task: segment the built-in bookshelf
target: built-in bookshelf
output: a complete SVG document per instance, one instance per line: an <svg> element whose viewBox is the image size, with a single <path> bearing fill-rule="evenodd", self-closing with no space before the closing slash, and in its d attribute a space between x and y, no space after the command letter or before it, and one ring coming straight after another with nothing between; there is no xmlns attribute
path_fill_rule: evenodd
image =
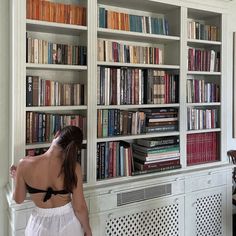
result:
<svg viewBox="0 0 236 236"><path fill-rule="evenodd" d="M220 155L221 145L220 137L222 132L221 129L221 124L222 105L221 101L222 95L222 61L222 28L221 15L216 13L202 11L198 11L194 9L188 9L187 43L188 57L187 90L187 158L187 165L205 164L209 162L221 161Z"/></svg>
<svg viewBox="0 0 236 236"><path fill-rule="evenodd" d="M48 148L57 129L70 124L81 127L84 134L84 142L89 158L84 157L87 185L98 185L109 182L123 182L131 176L138 179L138 175L151 175L158 176L159 172L174 173L190 168L197 168L222 162L223 143L222 120L223 97L222 84L224 69L222 65L223 52L222 13L180 7L178 4L150 1L144 4L142 0L136 1L114 1L98 0L95 7L85 1L47 1L27 0L24 5L22 27L25 33L21 37L21 60L21 76L25 79L18 83L23 94L16 109L21 109L21 115L24 125L20 129L24 136L20 141L22 147L21 154L37 152ZM206 156L199 157L209 148L213 151ZM194 161L195 154L200 158Z"/></svg>
<svg viewBox="0 0 236 236"><path fill-rule="evenodd" d="M212 4L194 1L148 0L62 0L45 1L36 0L13 1L12 13L11 104L11 137L10 153L12 162L16 163L25 155L36 155L46 151L50 146L54 134L58 128L71 124L80 126L84 133L83 147L77 158L81 163L84 182L84 192L89 211L91 227L94 235L119 235L123 232L135 235L157 234L184 235L231 235L232 212L231 207L231 169L226 154L226 92L227 69L227 32L225 10ZM11 201L12 187L8 194L9 210L11 216L12 235L24 230L25 225L21 221L14 224L19 214L28 217L30 208L35 206L28 200L21 206L17 206ZM149 221L138 222L141 218Z"/></svg>
<svg viewBox="0 0 236 236"><path fill-rule="evenodd" d="M97 44L97 148L97 179L100 180L126 176L153 173L163 171L168 171L181 168L179 149L179 142L174 153L172 153L171 147L167 147L167 143L163 142L156 147L147 147L137 144L143 140L151 141L164 140L168 137L170 142L179 137L179 127L180 55L180 27L175 25L181 15L178 7L158 3L158 8L152 9L149 4L141 9L137 6L132 6L128 3L118 4L114 2L110 3L98 1ZM125 145L127 149L127 154L122 153ZM121 172L120 166L125 166ZM153 159L148 160L150 154ZM175 57L171 56L174 51Z"/></svg>
<svg viewBox="0 0 236 236"><path fill-rule="evenodd" d="M27 0L24 5L26 14L24 19L25 39L26 44L25 49L26 54L21 58L25 62L23 72L25 78L22 83L25 87L25 97L21 100L24 100L25 134L25 154L30 155L36 155L43 152L48 149L56 131L67 125L75 125L82 129L84 136L84 146L80 159L83 172L84 181L87 182L87 156L86 152L87 144L87 115L88 109L87 104L88 82L88 57L87 48L88 44L87 9L87 2L83 1L77 2L73 1L59 2L32 0Z"/></svg>

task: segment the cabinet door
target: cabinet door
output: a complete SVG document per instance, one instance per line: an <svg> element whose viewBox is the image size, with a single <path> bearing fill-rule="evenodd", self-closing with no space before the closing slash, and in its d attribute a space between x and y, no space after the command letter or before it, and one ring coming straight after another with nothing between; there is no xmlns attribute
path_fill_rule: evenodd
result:
<svg viewBox="0 0 236 236"><path fill-rule="evenodd" d="M184 228L184 197L173 197L160 200L154 200L146 202L140 202L136 204L125 205L114 210L109 212L91 215L90 219L93 230L93 235L97 236L101 235L108 236L144 236L153 236L151 235L160 236L182 236Z"/></svg>
<svg viewBox="0 0 236 236"><path fill-rule="evenodd" d="M185 223L186 228L185 235L198 236L222 236L226 235L226 187L218 187L216 188L210 189L202 191L193 192L186 197L186 204L185 213L186 225Z"/></svg>

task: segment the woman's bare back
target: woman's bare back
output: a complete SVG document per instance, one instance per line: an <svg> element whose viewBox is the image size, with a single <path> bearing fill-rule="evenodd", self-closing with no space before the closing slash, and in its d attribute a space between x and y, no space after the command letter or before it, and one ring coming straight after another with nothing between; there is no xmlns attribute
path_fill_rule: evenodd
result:
<svg viewBox="0 0 236 236"><path fill-rule="evenodd" d="M27 185L33 188L43 190L47 190L50 186L54 190L58 191L59 190L64 190L64 174L60 173L62 164L61 157L54 154L54 152L47 152L44 154L39 156L33 157L29 156L24 159L25 164L24 165L25 170L24 173L24 179ZM45 202L43 200L46 193L35 193L31 194L31 198L35 205L41 208L50 208L59 207L64 205L71 201L70 194L58 194L56 195L52 194L50 199Z"/></svg>

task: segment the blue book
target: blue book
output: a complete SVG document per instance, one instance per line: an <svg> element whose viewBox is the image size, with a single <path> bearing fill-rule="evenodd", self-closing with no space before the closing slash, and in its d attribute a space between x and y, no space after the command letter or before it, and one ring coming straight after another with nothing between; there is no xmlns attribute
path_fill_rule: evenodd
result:
<svg viewBox="0 0 236 236"><path fill-rule="evenodd" d="M104 28L105 28L105 8L99 7L99 27Z"/></svg>

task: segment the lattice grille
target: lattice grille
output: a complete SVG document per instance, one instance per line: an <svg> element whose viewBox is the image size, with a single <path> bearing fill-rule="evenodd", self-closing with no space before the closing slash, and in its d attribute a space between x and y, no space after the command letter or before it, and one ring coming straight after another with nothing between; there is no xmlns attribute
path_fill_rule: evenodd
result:
<svg viewBox="0 0 236 236"><path fill-rule="evenodd" d="M115 218L108 219L106 222L106 229L105 227L106 236L165 236L175 236L179 235L179 206L177 203L172 205L166 206L160 208L139 212L128 215Z"/></svg>
<svg viewBox="0 0 236 236"><path fill-rule="evenodd" d="M197 199L196 206L196 222L197 236L222 236L222 194L214 194L216 195L208 196Z"/></svg>

